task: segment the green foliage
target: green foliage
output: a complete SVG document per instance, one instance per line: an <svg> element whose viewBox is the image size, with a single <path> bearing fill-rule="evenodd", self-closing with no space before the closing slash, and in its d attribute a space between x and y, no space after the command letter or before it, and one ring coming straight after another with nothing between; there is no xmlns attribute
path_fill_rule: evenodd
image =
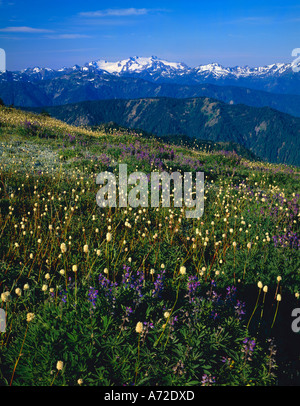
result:
<svg viewBox="0 0 300 406"><path fill-rule="evenodd" d="M54 119L36 116L37 130L25 132L23 124L28 118L11 109L5 109L1 119L0 148L0 280L1 306L7 314L7 330L0 334L0 385L94 385L101 386L124 385L168 385L172 386L213 385L239 386L250 385L277 385L283 374L296 377L299 369L289 370L289 359L297 357L296 335L290 328L291 309L297 307L300 278L299 269L299 197L295 192L299 187L299 172L295 168L247 160L231 152L188 148L183 145L170 145L157 139L123 130L103 133L70 127L54 127ZM137 169L148 173L153 170L205 171L205 211L201 219L186 219L184 208L98 208L95 199L98 188L94 180L100 171L110 170L118 177L118 165L127 162L129 173ZM258 281L269 288L266 294L257 285ZM53 134L53 138L41 138L40 133ZM135 329L140 321L143 328L139 334ZM33 320L26 321L29 313L35 314ZM277 294L282 295L282 302L276 300ZM107 233L111 233L111 240L107 241Z"/></svg>
<svg viewBox="0 0 300 406"><path fill-rule="evenodd" d="M110 122L117 123L117 125L142 130L160 137L188 137L198 140L204 140L214 143L222 142L234 144L235 151L239 153L247 153L249 158L252 154L267 162L299 165L299 138L300 118L288 115L268 107L258 108L247 106L243 104L232 105L204 97L187 99L163 98L144 98L127 101L123 99L87 101L68 105L47 107L46 110L54 117L75 124L82 122L92 126L100 126ZM32 108L33 112L42 110L37 108Z"/></svg>

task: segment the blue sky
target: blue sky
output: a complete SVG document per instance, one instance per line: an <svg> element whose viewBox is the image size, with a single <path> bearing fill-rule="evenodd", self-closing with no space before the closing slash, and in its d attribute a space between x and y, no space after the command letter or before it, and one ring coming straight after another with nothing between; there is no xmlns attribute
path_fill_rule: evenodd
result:
<svg viewBox="0 0 300 406"><path fill-rule="evenodd" d="M99 1L90 0L82 1L74 0L70 1L0 0L0 47L6 50L7 70L18 70L28 67L39 66L55 68L77 64L81 65L92 60L103 59L114 61L132 56L156 56L170 61L183 62L190 66L215 62L228 66L244 65L255 66L270 64L276 62L289 62L293 60L291 53L294 48L300 48L300 1L281 0L263 1L251 0L229 1L223 0L185 1L143 1Z"/></svg>

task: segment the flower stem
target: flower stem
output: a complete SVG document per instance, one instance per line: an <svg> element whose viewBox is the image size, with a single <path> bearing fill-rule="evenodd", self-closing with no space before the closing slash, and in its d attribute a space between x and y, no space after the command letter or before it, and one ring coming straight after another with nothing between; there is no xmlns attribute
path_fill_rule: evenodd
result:
<svg viewBox="0 0 300 406"><path fill-rule="evenodd" d="M52 386L53 385L54 381L56 378L59 372L58 370L56 374L54 377L50 386Z"/></svg>
<svg viewBox="0 0 300 406"><path fill-rule="evenodd" d="M26 329L23 341L21 347L18 358L15 364L11 379L10 384L11 387L12 383L14 376L17 365L22 354L22 351L24 344L28 329L29 325L29 324L28 322Z"/></svg>
<svg viewBox="0 0 300 406"><path fill-rule="evenodd" d="M256 303L253 311L251 316L249 320L246 328L248 329L249 325L254 314L256 310L258 304L259 296L260 298L261 289L259 289L259 291Z"/></svg>
<svg viewBox="0 0 300 406"><path fill-rule="evenodd" d="M135 386L136 384L137 377L139 364L140 348L140 335L139 333L138 342L138 356L136 365L135 374Z"/></svg>
<svg viewBox="0 0 300 406"><path fill-rule="evenodd" d="M156 346L159 342L162 336L163 335L169 320L173 312L173 311L178 299L180 283L180 279L179 281L176 295L176 298L173 306L167 319L164 327L163 330L158 339L154 345L155 348Z"/></svg>
<svg viewBox="0 0 300 406"><path fill-rule="evenodd" d="M271 327L272 330L275 321L278 310L279 305L279 301L277 301L277 304L275 313L274 317Z"/></svg>

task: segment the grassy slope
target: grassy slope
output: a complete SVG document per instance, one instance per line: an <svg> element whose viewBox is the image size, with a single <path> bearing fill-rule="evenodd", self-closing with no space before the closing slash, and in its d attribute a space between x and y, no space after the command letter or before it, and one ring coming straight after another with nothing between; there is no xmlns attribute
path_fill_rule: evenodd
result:
<svg viewBox="0 0 300 406"><path fill-rule="evenodd" d="M237 287L238 297L246 301L246 324L251 314L258 292L257 281L269 286L263 318L259 319L259 311L253 317L249 334L255 334L260 319L262 329L259 334L275 336L283 357L279 359L281 380L289 374L286 358L297 357L297 348L291 344L296 338L290 327L291 309L298 306L295 297L300 285L299 262L299 196L294 192L299 190L299 170L295 168L246 160L233 153L199 151L180 146L171 146L154 139L145 139L138 134L114 131L110 134L74 127L50 118L5 108L0 108L0 143L1 165L0 205L1 209L0 230L1 289L11 291L13 311L8 321L12 332L3 342L6 369L1 372L8 383L24 336L23 320L29 310L35 312L38 319L28 336L29 344L16 372L16 382L22 384L24 379L40 379L41 384L50 384L48 366L62 356L70 369L57 381L72 384L81 375L92 384L110 380L101 368L110 368L111 379L116 383L128 382L128 373L124 370L116 375L116 371L109 361L96 372L87 363L79 374L76 358L92 357L90 363L96 362L96 353L85 354L91 343L83 343L91 327L98 334L94 323L90 326L86 299L89 286L98 287L98 276L120 282L125 263L135 272L143 272L148 287L162 270L166 272L169 294L163 297L163 302L152 302L146 293L146 301L136 299L129 331L120 337L118 327L122 322L117 313L111 316L115 323L109 328L121 342L101 347L103 354L116 345L120 350L119 357L129 357L125 350L131 341L129 333L141 318L153 321L156 329L163 310L171 309L176 303L176 289L180 287L176 314L184 325L180 306L186 306L186 276L197 276L204 290L214 279L221 293L228 285ZM149 173L154 170L205 171L205 210L202 219L186 220L184 208L143 209L101 209L96 205L95 196L99 187L95 184L95 176L104 169L118 173L117 162L127 163L129 174L136 169ZM162 360L164 365L170 365L163 346L173 352L170 358L186 357L187 374L171 383L182 384L201 379L201 375L212 368L221 384L246 384L253 381L264 382L259 374L265 369L255 363L241 375L237 369L223 374L214 356L231 350L237 365L244 365L235 344L244 333L239 322L233 327L228 314L216 322L209 317L214 301L208 301L206 321L199 319L208 335L204 340L197 328L195 334L174 332L177 338L167 346L168 341L155 353L149 352L150 356ZM66 282L58 271L64 267L74 283L74 274L71 270L74 264L78 265L77 281L80 315L74 325L72 305L64 317L48 292L51 287L58 296L65 293L57 288ZM185 340L198 340L208 346L198 360L187 357L185 349L178 346L185 334ZM62 319L70 335L73 327L80 326L83 318L86 322L81 348L75 347L76 337L66 335L63 326L55 339L58 320ZM146 369L142 369L145 380L165 379L170 384L166 375ZM270 329L277 303L274 297L279 291L282 297L274 329ZM28 282L31 289L20 302L15 292L16 287L22 288ZM129 296L120 296L115 305L129 305L136 292ZM102 301L98 311L109 315L112 308ZM211 343L215 323L220 323L217 342ZM37 346L33 361L39 368L32 368L30 346ZM67 255L61 255L60 243L67 243ZM180 280L179 267L186 266L186 274ZM112 233L112 244L106 244L106 232ZM154 330L153 337L158 340L162 330ZM89 257L82 252L85 243L89 248ZM53 333L46 332L49 321L53 326ZM200 345L197 341L189 343L196 348ZM45 294L41 289L46 283L48 289ZM108 334L104 327L99 337ZM283 278L277 283L278 274ZM52 315L48 321L46 312ZM197 363L199 371L193 368ZM72 291L69 298L74 299Z"/></svg>
<svg viewBox="0 0 300 406"><path fill-rule="evenodd" d="M160 136L167 134L182 134L199 139L209 140L214 142L223 141L229 141L239 143L263 159L269 162L300 165L299 156L299 145L300 119L280 112L267 107L259 108L242 105L229 105L214 99L202 98L179 99L165 98L145 98L130 100L108 100L90 101L46 108L52 116L74 125L97 125L112 121L124 126L132 128L139 128Z"/></svg>

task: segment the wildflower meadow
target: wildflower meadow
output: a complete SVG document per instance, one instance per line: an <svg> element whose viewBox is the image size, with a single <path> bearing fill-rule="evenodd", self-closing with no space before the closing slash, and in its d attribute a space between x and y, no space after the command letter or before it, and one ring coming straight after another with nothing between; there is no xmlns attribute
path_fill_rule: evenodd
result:
<svg viewBox="0 0 300 406"><path fill-rule="evenodd" d="M38 115L2 106L0 112L0 304L5 314L5 330L0 332L0 382L2 386L269 386L300 384L300 365L299 332L292 330L292 310L299 307L300 277L299 246L299 168L249 160L231 152L167 143L152 137L144 137L138 132L108 131L72 126L42 114ZM186 207L164 207L99 207L95 201L99 187L95 179L100 172L108 171L118 176L119 163L126 163L130 172L141 171L148 175L154 171L204 173L204 214L199 218L186 218Z"/></svg>

